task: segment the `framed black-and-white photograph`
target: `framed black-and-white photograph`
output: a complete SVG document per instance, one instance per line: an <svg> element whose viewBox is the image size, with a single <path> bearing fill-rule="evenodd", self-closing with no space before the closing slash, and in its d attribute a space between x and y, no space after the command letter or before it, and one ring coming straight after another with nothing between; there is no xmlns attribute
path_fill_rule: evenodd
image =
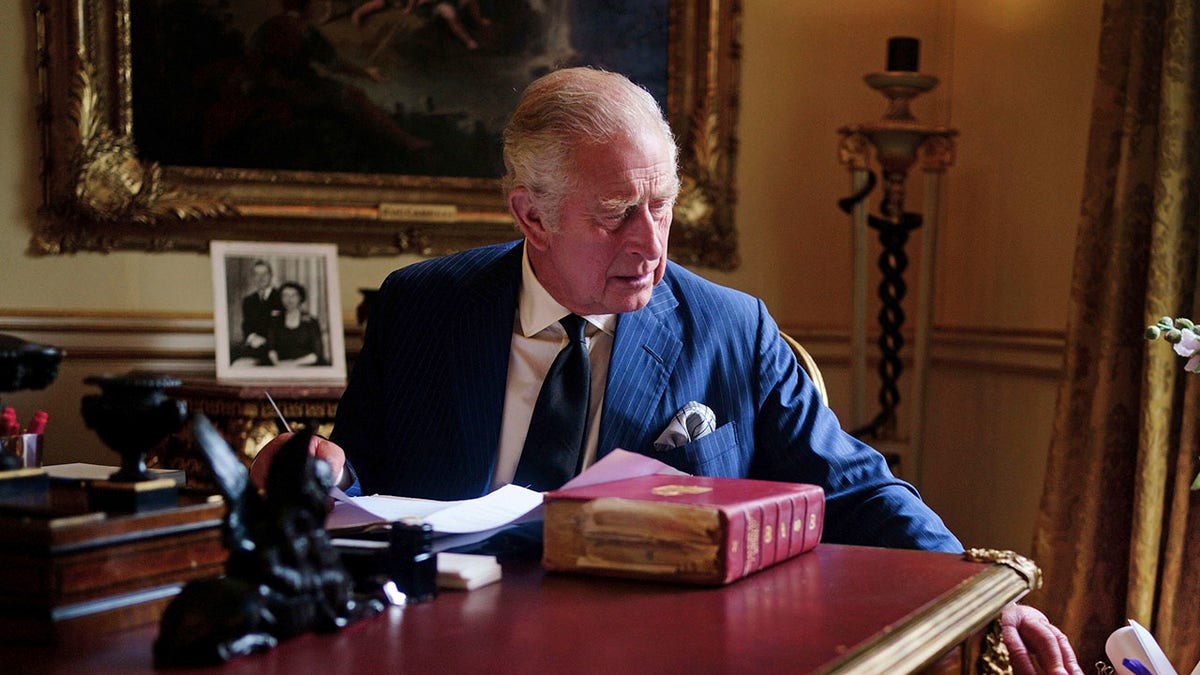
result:
<svg viewBox="0 0 1200 675"><path fill-rule="evenodd" d="M332 244L315 244L213 241L210 248L213 273L216 371L218 380L259 381L344 381L346 374L344 340L337 270L337 246Z"/></svg>

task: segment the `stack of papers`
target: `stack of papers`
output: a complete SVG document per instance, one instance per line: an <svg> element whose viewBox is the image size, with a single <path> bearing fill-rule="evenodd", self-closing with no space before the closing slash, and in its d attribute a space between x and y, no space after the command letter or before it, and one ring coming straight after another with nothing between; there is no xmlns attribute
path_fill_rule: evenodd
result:
<svg viewBox="0 0 1200 675"><path fill-rule="evenodd" d="M542 494L519 486L508 485L480 498L458 501L440 501L387 496L348 497L336 490L334 509L327 518L326 529L333 535L355 533L396 522L432 525L435 535L433 547L434 552L471 544L484 539L512 525L541 519Z"/></svg>
<svg viewBox="0 0 1200 675"><path fill-rule="evenodd" d="M335 505L326 522L326 529L332 534L357 532L393 522L427 523L432 526L436 536L433 550L439 551L479 541L509 526L542 519L542 493L515 485L506 485L482 497L458 501L441 501L381 495L350 497L335 488L333 494ZM678 470L650 457L616 449L565 485L563 489L652 474L682 474Z"/></svg>

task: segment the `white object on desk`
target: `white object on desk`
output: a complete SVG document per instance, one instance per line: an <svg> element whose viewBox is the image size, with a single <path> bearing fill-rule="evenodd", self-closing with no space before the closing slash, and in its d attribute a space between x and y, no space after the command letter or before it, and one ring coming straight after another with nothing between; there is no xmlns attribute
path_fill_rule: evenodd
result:
<svg viewBox="0 0 1200 675"><path fill-rule="evenodd" d="M63 464L49 465L42 466L50 479L65 480L76 480L81 481L108 480L110 476L121 467L89 463L67 463ZM184 471L177 469L148 468L148 472L158 478L168 478L174 480L177 486L184 487L186 480Z"/></svg>
<svg viewBox="0 0 1200 675"><path fill-rule="evenodd" d="M540 507L542 503L541 493L513 485L507 485L480 498L457 501L441 501L377 495L339 499L335 496L335 507L326 522L326 530L341 530L403 520L420 523L429 523L437 534L458 534L488 531L512 523Z"/></svg>
<svg viewBox="0 0 1200 675"><path fill-rule="evenodd" d="M1169 662L1156 640L1149 631L1130 618L1129 625L1118 629L1110 635L1105 645L1105 651L1116 673L1123 675L1130 675L1131 671L1123 665L1123 659L1134 659L1146 666L1156 675L1177 675L1176 671Z"/></svg>
<svg viewBox="0 0 1200 675"><path fill-rule="evenodd" d="M501 568L495 556L441 552L437 554L437 584L439 588L472 590L501 580Z"/></svg>

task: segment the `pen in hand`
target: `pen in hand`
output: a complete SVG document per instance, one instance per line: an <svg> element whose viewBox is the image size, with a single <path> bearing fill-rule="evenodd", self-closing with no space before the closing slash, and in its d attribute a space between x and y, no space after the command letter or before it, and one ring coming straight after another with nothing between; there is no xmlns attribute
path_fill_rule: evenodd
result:
<svg viewBox="0 0 1200 675"><path fill-rule="evenodd" d="M271 396L269 392L264 390L264 394L277 414L276 423L280 433L286 433L291 431L289 423ZM331 499L341 501L348 501L350 498L337 485L333 485L331 492ZM340 481L343 474L348 467L343 467L342 473L340 472L335 480Z"/></svg>
<svg viewBox="0 0 1200 675"><path fill-rule="evenodd" d="M279 433L287 433L291 431L290 426L287 420L284 416L268 391L264 390L264 394L277 414L276 424Z"/></svg>
<svg viewBox="0 0 1200 675"><path fill-rule="evenodd" d="M271 407L275 409L275 425L280 430L280 434L287 434L288 431L292 431L292 427L288 423L288 418L283 417L283 411L280 410L280 406L275 405L275 399L271 399L271 393L267 390L263 388L263 393L267 400L271 402ZM350 497L335 484L329 495L339 501L348 501ZM343 466L342 471L337 474L336 482L340 482L342 478L342 474L348 470L349 466Z"/></svg>

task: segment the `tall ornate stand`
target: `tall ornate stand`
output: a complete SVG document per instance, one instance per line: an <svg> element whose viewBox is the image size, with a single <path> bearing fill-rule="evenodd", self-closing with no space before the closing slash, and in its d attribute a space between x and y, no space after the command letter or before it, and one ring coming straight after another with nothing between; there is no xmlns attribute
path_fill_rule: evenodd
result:
<svg viewBox="0 0 1200 675"><path fill-rule="evenodd" d="M936 87L938 78L917 72L917 40L910 38L893 38L889 41L888 70L864 76L866 83L889 99L888 109L882 120L840 128L839 160L850 169L853 194L839 203L852 217L854 262L851 419L856 435L874 439L881 450L907 457L912 473L909 477L919 484L922 472L921 452L924 429L924 395L928 367L940 177L953 162L955 129L920 124L909 111L910 100ZM908 290L904 275L909 262L904 248L912 231L925 226L921 249L915 339L912 416L908 439L899 437L897 409L901 400L897 384L903 367L901 352L904 342L902 328L906 318L902 303ZM867 227L877 230L882 249L877 263L882 276L877 292L882 304L878 319L881 331L879 341L880 411L868 420L866 410ZM905 185L909 172L918 161L925 177L922 213L904 211ZM866 198L877 184L871 158L877 161L884 181L879 216L868 213Z"/></svg>

